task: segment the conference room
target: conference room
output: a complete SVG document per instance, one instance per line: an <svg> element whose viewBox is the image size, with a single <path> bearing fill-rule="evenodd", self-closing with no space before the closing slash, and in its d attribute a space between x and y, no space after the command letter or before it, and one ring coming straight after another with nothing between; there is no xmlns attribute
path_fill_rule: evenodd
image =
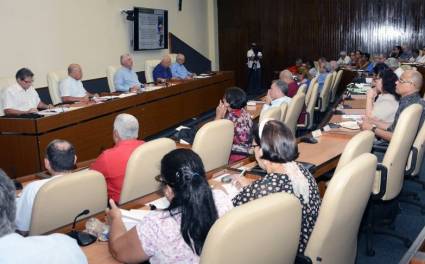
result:
<svg viewBox="0 0 425 264"><path fill-rule="evenodd" d="M269 1L180 0L68 1L45 0L40 2L5 2L0 9L0 28L9 41L2 42L0 68L0 263L361 263L425 263L425 185L422 163L425 146L424 106L425 44L421 11L425 3L418 1Z"/></svg>

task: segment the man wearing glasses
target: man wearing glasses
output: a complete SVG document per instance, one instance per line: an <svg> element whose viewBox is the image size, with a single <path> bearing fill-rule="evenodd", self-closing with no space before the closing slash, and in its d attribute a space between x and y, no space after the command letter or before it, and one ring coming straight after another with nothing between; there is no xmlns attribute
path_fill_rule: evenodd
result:
<svg viewBox="0 0 425 264"><path fill-rule="evenodd" d="M9 87L4 91L3 98L3 103L4 113L7 115L19 115L32 113L36 113L40 109L47 109L52 106L46 104L41 101L38 94L32 85L34 75L31 70L25 68L21 68L16 74L16 79L17 83Z"/></svg>
<svg viewBox="0 0 425 264"><path fill-rule="evenodd" d="M419 125L419 128L421 128L425 117L424 111L425 107L425 101L421 97L419 93L422 86L423 79L422 74L415 70L406 70L400 77L400 79L396 83L396 93L401 96L399 106L395 115L394 122L388 127L384 127L378 124L374 124L368 121L364 121L361 126L362 130L370 130L375 133L376 136L390 142L392 135L402 111L412 104L418 104L422 105L423 109Z"/></svg>

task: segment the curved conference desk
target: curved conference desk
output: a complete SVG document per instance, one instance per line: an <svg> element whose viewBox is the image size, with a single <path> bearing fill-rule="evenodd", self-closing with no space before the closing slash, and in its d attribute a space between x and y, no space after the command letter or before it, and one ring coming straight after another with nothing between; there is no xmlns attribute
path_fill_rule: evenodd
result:
<svg viewBox="0 0 425 264"><path fill-rule="evenodd" d="M176 82L169 86L128 97L115 99L101 103L91 103L79 106L78 109L54 115L31 119L17 118L0 118L0 167L13 178L37 172L43 170L44 149L52 139L64 139L70 141L75 146L79 162L95 158L105 149L113 145L112 135L113 123L115 116L121 113L128 113L137 117L140 123L141 139L177 125L184 121L215 108L222 97L226 88L234 85L234 72L219 72L211 77L201 79Z"/></svg>

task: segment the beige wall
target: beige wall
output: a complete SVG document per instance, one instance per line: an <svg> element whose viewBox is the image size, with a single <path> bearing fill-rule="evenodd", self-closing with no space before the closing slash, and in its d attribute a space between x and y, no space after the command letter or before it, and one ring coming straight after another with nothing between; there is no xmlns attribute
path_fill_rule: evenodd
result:
<svg viewBox="0 0 425 264"><path fill-rule="evenodd" d="M132 33L132 23L125 20L125 15L121 15L120 11L124 9L132 9L132 6L164 9L168 10L169 24L169 32L173 33L212 61L213 66L217 64L217 35L216 0L183 0L183 9L180 13L177 9L178 0L75 0L71 1L59 0L16 0L12 1L0 1L0 30L2 37L0 43L0 77L13 76L18 68L28 67L35 72L35 87L41 87L46 86L46 73L52 70L65 69L69 63L78 63L82 65L84 73L83 79L90 79L104 77L106 67L110 65L119 64L119 55L128 52L133 53L135 60L135 71L144 70L144 60L161 57L168 50L154 51L132 51L130 40Z"/></svg>

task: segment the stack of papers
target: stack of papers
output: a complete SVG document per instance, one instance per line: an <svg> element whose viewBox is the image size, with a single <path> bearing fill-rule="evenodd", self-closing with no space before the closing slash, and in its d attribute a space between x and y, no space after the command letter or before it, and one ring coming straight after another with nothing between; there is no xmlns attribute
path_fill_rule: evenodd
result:
<svg viewBox="0 0 425 264"><path fill-rule="evenodd" d="M67 107L54 107L56 108L41 110L43 111L39 111L36 113L40 115L47 116L56 115L57 114L66 112L71 110L73 110Z"/></svg>
<svg viewBox="0 0 425 264"><path fill-rule="evenodd" d="M342 115L342 119L348 119L356 121L358 120L362 120L362 115Z"/></svg>
<svg viewBox="0 0 425 264"><path fill-rule="evenodd" d="M351 129L356 130L360 129L360 128L357 122L355 121L347 121L343 122L340 122L339 125L343 128Z"/></svg>
<svg viewBox="0 0 425 264"><path fill-rule="evenodd" d="M121 210L122 218L124 224L127 230L129 230L135 226L143 220L143 218L154 211L149 210L137 209L126 210L124 209L119 209ZM151 202L150 205L153 205L159 210L168 208L169 204L169 201L164 197L163 197Z"/></svg>

